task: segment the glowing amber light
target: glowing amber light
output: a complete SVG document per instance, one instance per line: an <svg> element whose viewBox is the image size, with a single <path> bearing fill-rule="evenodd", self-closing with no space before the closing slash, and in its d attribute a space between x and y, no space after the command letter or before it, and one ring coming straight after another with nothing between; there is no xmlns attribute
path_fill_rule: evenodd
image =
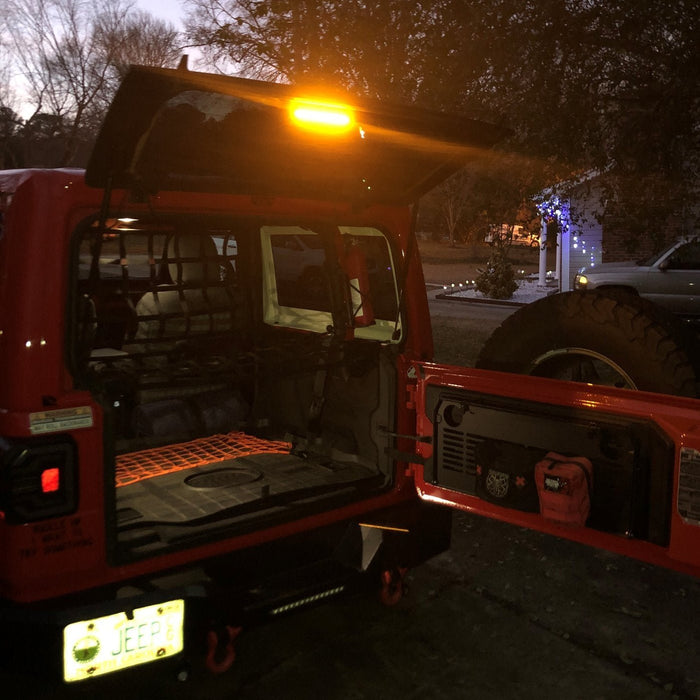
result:
<svg viewBox="0 0 700 700"><path fill-rule="evenodd" d="M321 132L330 133L344 132L352 128L354 124L354 117L351 108L338 104L294 100L290 106L290 114L294 123L301 127Z"/></svg>

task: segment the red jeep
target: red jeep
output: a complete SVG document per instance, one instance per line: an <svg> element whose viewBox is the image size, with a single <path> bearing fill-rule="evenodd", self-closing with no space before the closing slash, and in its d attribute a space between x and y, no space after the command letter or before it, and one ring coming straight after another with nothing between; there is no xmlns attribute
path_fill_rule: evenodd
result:
<svg viewBox="0 0 700 700"><path fill-rule="evenodd" d="M0 592L2 629L16 629L2 659L36 658L40 641L48 669L70 683L193 651L200 639L214 671L230 666L238 627L374 583L388 604L401 597L403 571L450 546L450 507L462 508L699 575L700 567L700 438L697 400L434 364L425 286L413 233L414 203L422 194L502 136L495 127L427 112L353 100L319 101L298 88L182 71L133 68L113 102L87 170L0 172Z"/></svg>

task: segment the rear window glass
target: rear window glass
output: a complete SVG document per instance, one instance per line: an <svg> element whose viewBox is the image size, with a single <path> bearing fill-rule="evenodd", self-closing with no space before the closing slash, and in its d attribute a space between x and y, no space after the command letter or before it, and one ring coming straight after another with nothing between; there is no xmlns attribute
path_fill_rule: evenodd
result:
<svg viewBox="0 0 700 700"><path fill-rule="evenodd" d="M326 277L326 254L322 241L318 235L306 232L273 233L269 237L273 261L278 303L283 306L303 308L330 313L332 309Z"/></svg>
<svg viewBox="0 0 700 700"><path fill-rule="evenodd" d="M233 231L200 225L168 226L128 221L115 223L106 230L93 226L82 234L78 249L74 338L76 344L74 355L85 361L108 357L128 357L143 361L167 362L172 352L189 342L228 338L239 327L242 310L237 279L238 241Z"/></svg>
<svg viewBox="0 0 700 700"><path fill-rule="evenodd" d="M334 325L332 276L344 273L354 337L395 342L400 339L400 326L396 274L390 247L384 235L377 228L341 226L333 233L321 233L305 227L285 226L262 226L261 231L261 243L263 266L264 321L269 324L289 327L323 333ZM346 264L350 248L359 251L363 276L363 283L358 283L354 273ZM337 261L340 257L340 270Z"/></svg>

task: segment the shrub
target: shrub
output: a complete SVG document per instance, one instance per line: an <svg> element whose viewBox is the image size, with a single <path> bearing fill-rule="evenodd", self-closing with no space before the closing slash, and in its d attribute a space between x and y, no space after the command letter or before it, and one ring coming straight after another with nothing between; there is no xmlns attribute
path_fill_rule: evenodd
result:
<svg viewBox="0 0 700 700"><path fill-rule="evenodd" d="M515 271L507 258L507 250L505 246L498 245L494 248L484 271L480 273L476 280L476 289L487 297L495 299L510 299L518 287Z"/></svg>

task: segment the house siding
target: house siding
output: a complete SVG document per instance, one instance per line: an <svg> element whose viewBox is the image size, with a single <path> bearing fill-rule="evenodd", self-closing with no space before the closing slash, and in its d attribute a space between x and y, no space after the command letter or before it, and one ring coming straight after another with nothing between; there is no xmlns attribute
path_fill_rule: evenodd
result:
<svg viewBox="0 0 700 700"><path fill-rule="evenodd" d="M567 291L573 289L574 278L579 270L584 267L591 267L603 261L603 227L599 219L600 188L593 184L588 183L578 188L572 195L570 200L569 215L570 219L567 235L563 236L562 245L562 291Z"/></svg>

